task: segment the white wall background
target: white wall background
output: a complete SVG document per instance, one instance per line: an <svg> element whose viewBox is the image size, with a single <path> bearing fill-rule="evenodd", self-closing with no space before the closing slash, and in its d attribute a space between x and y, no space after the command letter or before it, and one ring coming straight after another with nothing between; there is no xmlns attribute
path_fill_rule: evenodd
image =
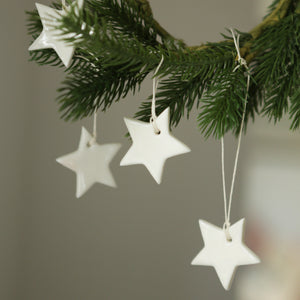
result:
<svg viewBox="0 0 300 300"><path fill-rule="evenodd" d="M119 168L118 163L131 143L122 136L127 132L122 120L124 116L133 116L140 102L151 93L151 81L146 81L140 94L131 96L112 108L106 115L101 115L99 125L101 142L123 142L123 147L113 164L113 170L120 187L116 191L98 184L80 200L75 199L75 175L55 163L55 158L76 149L82 124L91 129L91 120L69 124L60 120L54 100L57 95L55 91L63 77L62 73L54 68L40 67L28 62L27 50L30 40L26 34L24 10L34 9L34 0L13 0L2 3L1 16L1 78L0 82L1 110L0 127L2 139L1 147L0 256L0 299L11 300L90 300L99 299L118 300L132 300L233 299L233 292L225 293L218 281L216 274L210 269L191 267L189 263L203 245L197 221L200 217L221 225L223 220L222 194L220 172L220 145L213 140L204 141L197 129L195 113L189 121L184 121L173 133L192 148L192 153L168 161L162 186L157 186L142 166ZM156 18L171 32L191 44L218 40L225 27L235 27L243 31L249 31L260 20L262 1L232 0L205 0L201 1L189 0L151 0ZM254 148L261 145L261 139L255 133L267 125L263 122L250 128L245 144ZM241 182L247 182L242 172L248 167L245 158L249 152L244 149L241 158L240 179L237 183L236 200L242 193ZM229 136L226 140L227 166L233 165L235 142ZM242 202L234 204L233 217L241 217Z"/></svg>

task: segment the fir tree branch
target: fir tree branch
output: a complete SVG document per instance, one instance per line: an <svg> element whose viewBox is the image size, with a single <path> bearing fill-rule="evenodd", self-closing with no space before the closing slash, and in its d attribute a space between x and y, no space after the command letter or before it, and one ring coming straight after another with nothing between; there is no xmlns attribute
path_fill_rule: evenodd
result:
<svg viewBox="0 0 300 300"><path fill-rule="evenodd" d="M289 99L300 84L299 75L300 36L299 32L300 26L300 15L290 15L281 22L267 28L262 36L257 39L253 46L253 50L261 54L256 58L255 79L264 90L264 102L262 112L276 122L280 120L284 114L288 111L289 103ZM265 45L269 45L267 49ZM260 50L265 48L265 50Z"/></svg>
<svg viewBox="0 0 300 300"><path fill-rule="evenodd" d="M63 16L59 27L66 35L73 34L65 40L77 47L72 66L65 70L68 75L62 86L58 100L63 117L68 120L76 120L92 114L96 108L106 111L113 103L125 97L130 91L135 92L149 73L153 73L163 54L165 60L157 76L163 77L157 95L157 114L169 106L171 110L171 125L178 125L182 117L187 116L195 106L199 111L199 127L206 137L213 135L218 139L228 131L238 132L241 119L241 114L246 92L245 87L246 79L242 71L233 73L236 60L236 51L231 37L224 35L224 41L197 46L189 47L171 35L155 20L148 0L87 0L84 9L79 14L73 7L67 16ZM248 33L240 33L241 53L251 67L252 78L248 98L245 127L249 119L260 113L260 105L264 114L275 121L279 121L285 112L289 112L292 119L292 129L297 129L300 123L299 74L300 37L299 0L275 0L270 7L270 11L261 23ZM63 66L54 51L46 49L31 53L31 60L44 64ZM33 38L37 37L42 28L37 11L29 12L28 32ZM149 121L152 103L148 100L142 104L136 116L141 120ZM59 3L54 3L53 7L59 7Z"/></svg>

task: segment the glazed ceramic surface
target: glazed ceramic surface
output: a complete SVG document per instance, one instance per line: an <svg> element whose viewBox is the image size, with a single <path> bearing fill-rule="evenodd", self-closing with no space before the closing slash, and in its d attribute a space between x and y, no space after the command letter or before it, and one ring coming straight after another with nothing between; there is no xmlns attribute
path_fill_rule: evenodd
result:
<svg viewBox="0 0 300 300"><path fill-rule="evenodd" d="M210 266L214 267L223 286L226 290L230 290L234 275L237 267L243 265L260 264L260 259L244 244L243 239L245 220L243 219L230 227L229 231L232 241L228 241L225 233L223 229L219 228L214 225L202 220L199 221L200 227L205 245L203 249L192 262L192 265L197 265Z"/></svg>
<svg viewBox="0 0 300 300"><path fill-rule="evenodd" d="M47 6L37 3L36 2L36 6L43 26L43 30L39 37L37 38L29 48L29 52L30 51L53 48L62 61L66 67L70 66L75 49L75 47L69 44L62 39L62 31L55 28L59 25L59 18L67 14L70 9L68 6L61 10L57 10ZM77 2L75 1L73 5L77 4L80 10L83 6L83 0L78 0ZM73 35L65 35L65 37L70 37Z"/></svg>
<svg viewBox="0 0 300 300"><path fill-rule="evenodd" d="M157 183L161 183L164 166L167 159L174 156L186 153L191 151L189 147L174 137L170 132L169 127L170 109L168 108L156 118L156 123L160 133L156 133L152 124L130 119L125 118L125 122L133 142L132 146L124 157L121 162L121 166L140 164L144 164Z"/></svg>
<svg viewBox="0 0 300 300"><path fill-rule="evenodd" d="M61 157L57 159L57 162L70 169L76 173L77 179L77 190L76 195L79 199L94 183L99 183L113 187L116 187L116 183L109 167L110 163L120 148L121 144L106 144L100 145L96 143L89 144L93 137L83 126L81 136L79 147L77 151Z"/></svg>

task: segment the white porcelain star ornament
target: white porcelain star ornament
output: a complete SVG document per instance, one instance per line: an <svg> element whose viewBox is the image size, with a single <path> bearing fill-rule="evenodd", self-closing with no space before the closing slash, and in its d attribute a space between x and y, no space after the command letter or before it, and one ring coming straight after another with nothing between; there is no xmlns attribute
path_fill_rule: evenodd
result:
<svg viewBox="0 0 300 300"><path fill-rule="evenodd" d="M53 48L56 52L66 67L70 66L75 49L75 47L69 44L62 39L62 31L55 28L59 25L59 21L58 21L61 16L66 15L70 10L70 6L66 6L61 10L54 9L50 7L37 3L36 2L36 6L43 26L43 30L39 37L37 38L29 48L29 51L39 50L44 49ZM76 5L81 10L83 6L84 0L77 0L71 5ZM68 38L68 35L64 36Z"/></svg>
<svg viewBox="0 0 300 300"><path fill-rule="evenodd" d="M214 267L223 286L226 290L230 290L234 275L237 267L243 265L260 264L260 259L244 244L243 240L245 219L243 219L228 228L232 241L228 241L224 229L216 227L216 226L202 220L199 221L200 227L205 245L203 249L195 258L192 262L192 265L197 265L210 266Z"/></svg>
<svg viewBox="0 0 300 300"><path fill-rule="evenodd" d="M152 123L147 123L132 119L125 118L125 122L133 142L131 147L120 163L121 166L140 164L144 164L157 183L161 183L164 166L167 159L171 157L186 153L191 151L190 148L174 137L170 132L169 127L170 109L168 108L158 116L156 120L156 125L159 130L159 134L155 132Z"/></svg>
<svg viewBox="0 0 300 300"><path fill-rule="evenodd" d="M81 136L79 147L77 151L61 157L57 159L57 162L70 169L76 173L77 179L77 190L76 194L77 198L81 197L94 183L101 183L112 187L116 187L116 183L110 170L109 165L121 146L120 144L106 144L100 145L94 141L92 136L83 126Z"/></svg>

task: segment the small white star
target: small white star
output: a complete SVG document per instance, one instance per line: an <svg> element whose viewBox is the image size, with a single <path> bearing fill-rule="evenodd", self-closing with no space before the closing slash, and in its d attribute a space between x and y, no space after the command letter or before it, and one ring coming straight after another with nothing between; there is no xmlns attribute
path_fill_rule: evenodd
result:
<svg viewBox="0 0 300 300"><path fill-rule="evenodd" d="M226 290L230 289L237 266L255 264L260 263L260 259L244 244L243 240L245 219L243 219L230 227L229 230L232 240L230 243L227 239L224 230L213 225L205 221L201 220L199 222L205 246L192 262L192 265L201 265L214 267L223 286Z"/></svg>
<svg viewBox="0 0 300 300"><path fill-rule="evenodd" d="M43 25L43 30L39 37L37 38L29 48L29 51L39 50L44 49L53 48L56 52L66 67L70 66L75 49L75 47L69 44L62 39L63 32L55 28L59 23L58 19L62 16L67 14L71 7L67 7L62 10L57 10L38 3L35 3ZM77 3L79 9L82 9L84 0L78 0Z"/></svg>
<svg viewBox="0 0 300 300"><path fill-rule="evenodd" d="M122 145L118 144L108 144L100 145L96 143L89 145L89 143L93 138L83 126L81 136L79 147L77 151L61 157L57 159L57 162L77 173L77 190L76 194L77 198L81 197L94 183L98 182L112 187L116 187L116 183L108 166Z"/></svg>
<svg viewBox="0 0 300 300"><path fill-rule="evenodd" d="M174 156L186 153L191 151L190 148L177 139L170 133L169 126L170 109L168 107L164 112L159 115L156 120L157 126L160 131L160 134L156 134L152 124L125 118L125 122L133 141L132 146L122 160L120 164L122 166L138 164L144 164L154 178L157 183L161 183L164 165L167 159Z"/></svg>

